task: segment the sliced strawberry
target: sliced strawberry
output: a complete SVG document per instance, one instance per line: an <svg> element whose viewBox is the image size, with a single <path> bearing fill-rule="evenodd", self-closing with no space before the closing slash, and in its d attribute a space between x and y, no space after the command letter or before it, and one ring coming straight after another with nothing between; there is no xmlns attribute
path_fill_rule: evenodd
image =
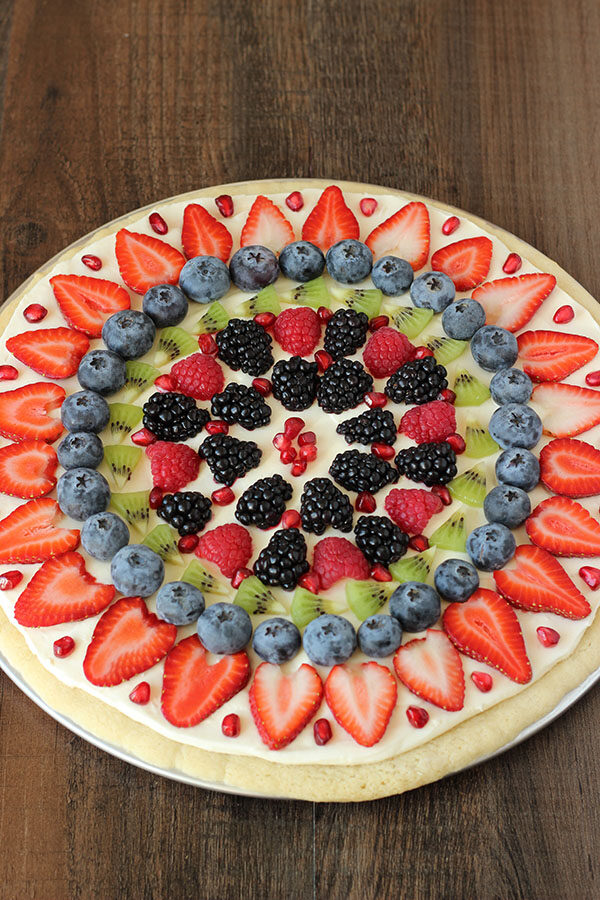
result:
<svg viewBox="0 0 600 900"><path fill-rule="evenodd" d="M44 496L52 490L56 484L55 472L58 462L56 451L44 441L38 441L26 440L21 442L10 444L0 448L0 492L6 494L26 499L34 499Z"/></svg>
<svg viewBox="0 0 600 900"><path fill-rule="evenodd" d="M583 441L567 438L559 438L553 440L542 449L539 459L541 481L553 492L560 495L573 498L592 496L600 493L600 450Z"/></svg>
<svg viewBox="0 0 600 900"><path fill-rule="evenodd" d="M170 651L165 662L163 680L161 706L163 714L168 721L177 727L191 727L204 720L245 687L250 675L250 663L245 651L221 657L214 665L209 663L208 654L195 633L180 642Z"/></svg>
<svg viewBox="0 0 600 900"><path fill-rule="evenodd" d="M84 558L77 552L69 552L45 562L35 574L16 602L14 613L17 621L22 625L30 627L49 626L83 619L98 614L108 607L115 595L115 586L98 583L86 570Z"/></svg>
<svg viewBox="0 0 600 900"><path fill-rule="evenodd" d="M572 619L583 619L592 612L590 605L555 558L544 549L529 544L517 546L513 562L503 569L492 573L498 590L513 606L535 612L550 612Z"/></svg>
<svg viewBox="0 0 600 900"><path fill-rule="evenodd" d="M535 386L532 395L532 400L542 407L542 417L544 433L557 437L567 437L579 435L600 423L600 391L564 383L546 383Z"/></svg>
<svg viewBox="0 0 600 900"><path fill-rule="evenodd" d="M563 497L551 497L541 502L533 511L525 523L527 533L531 541L556 556L575 557L600 556L600 525L582 505L573 500Z"/></svg>
<svg viewBox="0 0 600 900"><path fill-rule="evenodd" d="M338 186L332 185L324 190L316 205L305 221L302 232L302 239L313 243L325 252L336 242L346 238L358 239L360 235L360 230L358 222L351 210L346 206L342 192Z"/></svg>
<svg viewBox="0 0 600 900"><path fill-rule="evenodd" d="M313 667L304 663L292 674L284 674L279 666L264 662L257 667L249 693L250 709L261 739L270 749L279 750L292 742L314 716L322 702L323 688L321 678Z"/></svg>
<svg viewBox="0 0 600 900"><path fill-rule="evenodd" d="M176 284L186 258L176 249L160 239L140 233L131 232L123 228L117 233L115 247L116 256L121 276L126 285L135 293L144 294L151 287L158 284Z"/></svg>
<svg viewBox="0 0 600 900"><path fill-rule="evenodd" d="M13 390L0 393L0 435L18 441L27 439L40 440L52 443L62 434L63 429L61 421L48 415L50 411L56 409L62 405L66 395L64 388L55 384L46 382L36 382Z"/></svg>
<svg viewBox="0 0 600 900"><path fill-rule="evenodd" d="M207 212L203 206L194 203L187 206L184 211L182 230L182 243L185 255L189 258L206 255L214 256L225 262L229 259L233 243L233 239L225 225Z"/></svg>
<svg viewBox="0 0 600 900"><path fill-rule="evenodd" d="M80 361L89 349L89 340L84 334L66 327L59 327L25 332L7 339L6 347L15 357L35 371L50 378L64 378L72 376L77 372Z"/></svg>
<svg viewBox="0 0 600 900"><path fill-rule="evenodd" d="M394 668L399 679L411 692L441 708L451 711L458 711L464 707L465 683L464 674L460 655L444 632L436 629L428 629L425 638L412 640L400 647L394 657Z"/></svg>
<svg viewBox="0 0 600 900"><path fill-rule="evenodd" d="M478 661L486 663L495 668L517 683L524 684L530 681L532 675L530 662L528 658L519 621L514 611L508 603L494 591L481 588L474 592L465 603L450 603L443 615L443 627L456 647L466 655Z"/></svg>
<svg viewBox="0 0 600 900"><path fill-rule="evenodd" d="M489 238L481 236L458 241L437 250L433 255L431 261L431 270L440 271L448 275L454 283L457 290L466 291L479 285L488 274L491 261L493 245Z"/></svg>
<svg viewBox="0 0 600 900"><path fill-rule="evenodd" d="M420 201L414 201L407 204L379 225L370 233L365 242L372 252L375 259L390 254L399 257L408 261L415 272L426 264L429 255L430 243L430 221L427 207Z"/></svg>
<svg viewBox="0 0 600 900"><path fill-rule="evenodd" d="M265 246L277 253L286 245L295 240L294 231L290 223L278 207L267 197L259 195L253 203L241 233L240 246L257 245Z"/></svg>
<svg viewBox="0 0 600 900"><path fill-rule="evenodd" d="M520 330L532 317L556 285L556 278L552 275L544 273L533 273L519 276L497 279L483 284L473 292L472 297L484 307L486 314L486 323L502 327L512 332Z"/></svg>
<svg viewBox="0 0 600 900"><path fill-rule="evenodd" d="M360 745L369 747L379 742L385 733L397 700L397 687L392 674L388 668L371 660L358 666L337 665L332 668L325 684L325 697L335 719L354 739Z"/></svg>
<svg viewBox="0 0 600 900"><path fill-rule="evenodd" d="M535 382L549 382L560 381L593 359L598 351L598 344L590 338L578 335L547 330L526 331L517 337L519 357L523 363L523 370Z"/></svg>
<svg viewBox="0 0 600 900"><path fill-rule="evenodd" d="M49 497L29 501L16 509L0 521L0 563L18 562L23 563L44 562L50 558L74 549L78 546L80 533L77 529L70 530L57 527L54 523L62 514L57 502Z"/></svg>
<svg viewBox="0 0 600 900"><path fill-rule="evenodd" d="M177 632L176 626L166 623L148 611L146 604L140 597L123 597L103 613L95 628L83 662L83 669L86 677L93 684L99 686L114 686L150 668L163 658L175 643Z"/></svg>
<svg viewBox="0 0 600 900"><path fill-rule="evenodd" d="M129 308L131 303L128 293L122 286L107 280L87 276L67 275L58 275L51 278L50 281L55 297L65 319L71 327L91 337L97 338L101 336L102 327L108 315Z"/></svg>

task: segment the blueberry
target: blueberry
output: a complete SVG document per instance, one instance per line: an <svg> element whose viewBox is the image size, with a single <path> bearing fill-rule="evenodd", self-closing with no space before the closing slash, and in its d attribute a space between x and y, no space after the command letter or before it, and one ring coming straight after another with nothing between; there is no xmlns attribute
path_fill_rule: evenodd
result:
<svg viewBox="0 0 600 900"><path fill-rule="evenodd" d="M113 583L119 592L126 596L137 596L146 597L156 592L160 587L164 578L164 563L160 556L149 548L142 544L129 544L118 551L113 558L111 564L111 575Z"/></svg>
<svg viewBox="0 0 600 900"><path fill-rule="evenodd" d="M498 485L491 490L484 499L483 509L487 522L498 522L512 529L524 523L531 511L531 505L528 495L521 488L508 485Z"/></svg>
<svg viewBox="0 0 600 900"><path fill-rule="evenodd" d="M183 581L165 583L158 592L156 600L156 612L159 617L168 623L180 626L186 625L196 621L205 609L204 597L200 590L191 584Z"/></svg>
<svg viewBox="0 0 600 900"><path fill-rule="evenodd" d="M105 561L111 559L120 549L129 543L129 529L121 518L110 512L99 512L87 518L81 530L81 545L88 554L97 559Z"/></svg>
<svg viewBox="0 0 600 900"><path fill-rule="evenodd" d="M453 602L465 602L479 586L479 577L476 569L470 562L459 559L451 558L442 562L435 571L434 582L436 589L444 599Z"/></svg>
<svg viewBox="0 0 600 900"><path fill-rule="evenodd" d="M251 245L240 248L233 256L229 266L231 280L240 290L248 292L256 292L276 281L279 274L279 267L277 258L273 252L267 248L259 245Z"/></svg>
<svg viewBox="0 0 600 900"><path fill-rule="evenodd" d="M74 432L67 435L58 446L57 451L58 461L63 468L68 469L79 467L94 469L101 463L104 453L102 441L96 434L84 432Z"/></svg>
<svg viewBox="0 0 600 900"><path fill-rule="evenodd" d="M231 281L227 265L221 260L213 256L199 256L188 260L182 268L179 279L180 288L190 299L198 303L207 304L222 297L229 289Z"/></svg>
<svg viewBox="0 0 600 900"><path fill-rule="evenodd" d="M380 258L374 265L371 275L373 283L385 296L398 296L406 292L412 284L414 276L412 266L405 260L391 255Z"/></svg>
<svg viewBox="0 0 600 900"><path fill-rule="evenodd" d="M79 365L77 377L82 387L96 392L104 396L118 392L124 386L126 379L126 365L122 357L110 350L97 349L89 352L84 356Z"/></svg>
<svg viewBox="0 0 600 900"><path fill-rule="evenodd" d="M429 271L419 276L413 282L409 291L414 307L431 309L436 313L443 312L455 298L455 284L445 273Z"/></svg>
<svg viewBox="0 0 600 900"><path fill-rule="evenodd" d="M509 403L498 408L492 415L489 425L489 433L502 449L517 447L530 449L537 444L542 434L543 427L540 418L532 408L521 404Z"/></svg>
<svg viewBox="0 0 600 900"><path fill-rule="evenodd" d="M375 658L382 658L390 655L396 651L402 642L402 629L398 620L391 615L375 614L364 620L358 630L358 644L360 649L365 655Z"/></svg>
<svg viewBox="0 0 600 900"><path fill-rule="evenodd" d="M298 652L301 646L301 636L298 628L287 619L277 617L261 622L255 630L252 645L257 655L267 662L279 665L293 658Z"/></svg>
<svg viewBox="0 0 600 900"><path fill-rule="evenodd" d="M110 501L110 489L107 481L102 475L93 469L79 467L70 469L58 479L57 488L57 497L60 508L67 515L74 519L81 521L96 513L105 511Z"/></svg>
<svg viewBox="0 0 600 900"><path fill-rule="evenodd" d="M102 338L107 347L127 360L142 357L149 351L153 344L156 331L154 323L150 317L143 312L129 309L116 312L107 319L102 329Z"/></svg>
<svg viewBox="0 0 600 900"><path fill-rule="evenodd" d="M356 648L357 640L354 628L348 620L340 616L331 614L322 614L308 624L303 634L303 647L310 660L317 665L331 666L345 662L352 654Z"/></svg>
<svg viewBox="0 0 600 900"><path fill-rule="evenodd" d="M527 374L518 369L512 368L499 370L490 381L490 389L493 400L496 404L501 405L512 403L526 404L531 396L533 386L531 380Z"/></svg>
<svg viewBox="0 0 600 900"><path fill-rule="evenodd" d="M449 338L460 340L470 340L473 336L485 323L486 314L482 305L476 300L464 298L449 305L444 311L442 319L442 326Z"/></svg>
<svg viewBox="0 0 600 900"><path fill-rule="evenodd" d="M186 317L188 309L188 302L184 293L178 286L170 284L160 284L151 287L143 297L142 306L143 312L152 319L156 327L160 328L178 325Z"/></svg>
<svg viewBox="0 0 600 900"><path fill-rule="evenodd" d="M495 469L496 476L499 482L521 488L525 491L530 491L538 484L540 475L540 468L538 459L528 450L516 447L504 451L497 459Z"/></svg>
<svg viewBox="0 0 600 900"><path fill-rule="evenodd" d="M94 391L84 390L70 395L64 401L61 408L61 420L65 428L71 432L88 432L97 433L103 430L108 423L110 416L110 411L106 400Z"/></svg>
<svg viewBox="0 0 600 900"><path fill-rule="evenodd" d="M325 266L325 258L320 248L307 241L299 241L286 245L279 256L279 265L282 273L285 277L300 283L304 283L318 277L323 273Z"/></svg>
<svg viewBox="0 0 600 900"><path fill-rule="evenodd" d="M470 344L472 356L477 364L486 371L496 371L513 366L518 356L518 348L517 341L514 335L506 329L492 325L484 325L473 336Z"/></svg>
<svg viewBox="0 0 600 900"><path fill-rule="evenodd" d="M326 255L326 266L331 277L336 281L343 284L353 284L363 281L371 272L373 265L373 256L371 250L362 242L352 239L344 239L332 245Z"/></svg>
<svg viewBox="0 0 600 900"><path fill-rule="evenodd" d="M252 634L252 625L248 613L241 607L232 603L218 602L208 607L199 618L197 624L197 630L201 643L209 652L217 654L232 654L241 651L248 643Z"/></svg>
<svg viewBox="0 0 600 900"><path fill-rule="evenodd" d="M512 533L505 525L498 523L491 523L480 526L470 533L467 539L466 546L467 551L472 561L477 568L484 571L492 571L500 569L513 557L516 547L516 542Z"/></svg>
<svg viewBox="0 0 600 900"><path fill-rule="evenodd" d="M394 590L390 598L390 614L398 620L403 630L410 632L419 632L431 627L439 618L441 614L441 603L440 598L436 591L428 585L418 582L406 582Z"/></svg>

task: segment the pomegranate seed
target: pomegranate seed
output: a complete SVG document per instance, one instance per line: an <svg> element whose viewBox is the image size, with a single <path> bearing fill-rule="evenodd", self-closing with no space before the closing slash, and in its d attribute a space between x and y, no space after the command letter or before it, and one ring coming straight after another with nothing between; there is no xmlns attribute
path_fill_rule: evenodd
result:
<svg viewBox="0 0 600 900"><path fill-rule="evenodd" d="M314 432L308 431L300 434L298 438L298 442L299 446L304 446L308 444L316 444L316 436Z"/></svg>
<svg viewBox="0 0 600 900"><path fill-rule="evenodd" d="M596 591L600 586L600 569L592 566L584 566L579 569L579 574L580 576L591 590Z"/></svg>
<svg viewBox="0 0 600 900"><path fill-rule="evenodd" d="M377 201L373 198L362 198L359 205L361 211L365 216L370 217L375 211L378 205Z"/></svg>
<svg viewBox="0 0 600 900"><path fill-rule="evenodd" d="M416 535L411 537L408 544L409 548L419 552L429 549L429 542L426 536L422 535Z"/></svg>
<svg viewBox="0 0 600 900"><path fill-rule="evenodd" d="M389 317L385 315L381 315L373 318L369 321L368 327L370 332L374 332L385 326L389 325Z"/></svg>
<svg viewBox="0 0 600 900"><path fill-rule="evenodd" d="M298 452L296 448L290 445L290 446L284 449L280 453L280 459L282 463L286 465L292 463L298 457Z"/></svg>
<svg viewBox="0 0 600 900"><path fill-rule="evenodd" d="M439 395L439 399L444 401L450 404L455 404L456 396L455 392L448 388L447 389L442 390Z"/></svg>
<svg viewBox="0 0 600 900"><path fill-rule="evenodd" d="M314 724L314 740L317 745L322 746L329 742L332 736L332 731L331 726L328 720L324 718L320 718Z"/></svg>
<svg viewBox="0 0 600 900"><path fill-rule="evenodd" d="M375 581L382 582L389 582L392 580L392 576L388 569L381 564L375 564L371 571L371 576Z"/></svg>
<svg viewBox="0 0 600 900"><path fill-rule="evenodd" d="M155 379L154 384L158 391L163 392L173 392L175 389L175 385L172 378L169 374L164 374L159 376Z"/></svg>
<svg viewBox="0 0 600 900"><path fill-rule="evenodd" d="M300 458L309 462L314 461L317 457L317 448L315 444L310 443L303 445L300 449Z"/></svg>
<svg viewBox="0 0 600 900"><path fill-rule="evenodd" d="M304 205L304 200L301 193L298 191L294 191L289 194L285 201L289 209L293 211L298 211L302 209Z"/></svg>
<svg viewBox="0 0 600 900"><path fill-rule="evenodd" d="M210 422L206 423L205 428L208 434L212 435L215 434L229 434L229 424L221 420L215 420Z"/></svg>
<svg viewBox="0 0 600 900"><path fill-rule="evenodd" d="M314 358L317 363L319 370L322 372L326 371L329 366L334 362L331 356L327 351L323 350L319 350L314 354Z"/></svg>
<svg viewBox="0 0 600 900"><path fill-rule="evenodd" d="M232 577L231 582L232 586L237 589L244 580L249 577L253 574L251 570L245 567L242 567L237 569Z"/></svg>
<svg viewBox="0 0 600 900"><path fill-rule="evenodd" d="M0 365L0 381L8 381L16 379L18 376L18 370L14 366L10 365Z"/></svg>
<svg viewBox="0 0 600 900"><path fill-rule="evenodd" d="M471 679L480 692L486 693L490 691L493 685L493 681L492 676L488 673L480 671L475 671L471 673Z"/></svg>
<svg viewBox="0 0 600 900"><path fill-rule="evenodd" d="M150 225L154 232L161 235L165 235L168 231L168 226L166 222L162 216L158 212L153 212L149 217L149 221Z"/></svg>
<svg viewBox="0 0 600 900"><path fill-rule="evenodd" d="M371 453L383 460L387 460L392 459L395 455L395 451L393 447L387 444L376 442L371 445Z"/></svg>
<svg viewBox="0 0 600 900"><path fill-rule="evenodd" d="M503 272L509 275L516 273L520 269L522 264L522 260L520 256L516 253L510 253L502 267Z"/></svg>
<svg viewBox="0 0 600 900"><path fill-rule="evenodd" d="M330 321L333 316L333 311L325 306L320 306L317 311L319 319L322 323L326 324Z"/></svg>
<svg viewBox="0 0 600 900"><path fill-rule="evenodd" d="M425 709L414 706L407 707L406 713L409 723L415 728L419 729L424 727L429 722L429 714Z"/></svg>
<svg viewBox="0 0 600 900"><path fill-rule="evenodd" d="M373 494L366 491L358 492L355 503L355 509L360 512L371 513L375 511L376 507L376 500Z"/></svg>
<svg viewBox="0 0 600 900"><path fill-rule="evenodd" d="M221 729L224 736L234 738L240 734L240 719L238 715L234 713L230 713L223 718Z"/></svg>
<svg viewBox="0 0 600 900"><path fill-rule="evenodd" d="M431 489L431 493L432 493L439 497L444 506L448 506L452 504L453 500L448 488L444 485L434 485Z"/></svg>
<svg viewBox="0 0 600 900"><path fill-rule="evenodd" d="M446 437L446 441L451 447L454 450L455 454L459 455L463 453L466 447L465 442L461 435L454 433Z"/></svg>
<svg viewBox="0 0 600 900"><path fill-rule="evenodd" d="M301 475L305 472L307 467L307 463L304 459L294 461L290 471L292 475L296 477Z"/></svg>
<svg viewBox="0 0 600 900"><path fill-rule="evenodd" d="M270 395L272 390L272 386L269 379L263 378L253 378L252 385L262 396L266 397Z"/></svg>
<svg viewBox="0 0 600 900"><path fill-rule="evenodd" d="M102 263L101 259L97 256L92 254L87 254L82 257L81 261L85 266L94 271L99 271L102 267Z"/></svg>
<svg viewBox="0 0 600 900"><path fill-rule="evenodd" d="M427 357L434 356L433 351L429 348L425 346L420 346L415 348L414 359L421 359Z"/></svg>
<svg viewBox="0 0 600 900"><path fill-rule="evenodd" d="M215 198L215 203L222 216L227 218L233 216L234 208L232 197L225 194Z"/></svg>
<svg viewBox="0 0 600 900"><path fill-rule="evenodd" d="M149 507L154 510L158 509L160 507L163 497L163 490L159 487L153 487L149 495Z"/></svg>
<svg viewBox="0 0 600 900"><path fill-rule="evenodd" d="M148 682L142 681L129 693L129 699L134 703L140 705L144 705L149 702L151 690Z"/></svg>
<svg viewBox="0 0 600 900"><path fill-rule="evenodd" d="M299 585L314 594L318 594L320 590L320 579L317 573L309 572L301 576L298 582Z"/></svg>
<svg viewBox="0 0 600 900"><path fill-rule="evenodd" d="M460 221L457 216L451 216L442 224L442 233L445 235L450 235L459 227Z"/></svg>
<svg viewBox="0 0 600 900"><path fill-rule="evenodd" d="M44 319L49 311L46 308L40 304L31 304L23 311L24 318L31 323L36 323Z"/></svg>
<svg viewBox="0 0 600 900"><path fill-rule="evenodd" d="M178 542L178 548L181 553L189 553L193 552L196 548L199 542L199 538L197 534L189 534L181 537Z"/></svg>
<svg viewBox="0 0 600 900"><path fill-rule="evenodd" d="M284 433L287 438L291 440L298 436L306 424L304 420L299 417L289 417L284 424Z"/></svg>
<svg viewBox="0 0 600 900"><path fill-rule="evenodd" d="M560 639L560 634L554 629L549 627L541 626L536 629L537 636L542 646L549 647L556 645Z"/></svg>
<svg viewBox="0 0 600 900"><path fill-rule="evenodd" d="M254 321L265 329L273 327L277 317L274 313L270 312L262 312L264 313L259 313L254 316Z"/></svg>
<svg viewBox="0 0 600 900"><path fill-rule="evenodd" d="M274 447L279 451L283 451L287 449L291 446L291 439L282 432L278 432L274 437L272 442Z"/></svg>
<svg viewBox="0 0 600 900"><path fill-rule="evenodd" d="M131 442L138 446L147 446L157 441L156 438L147 428L142 428L130 436Z"/></svg>
<svg viewBox="0 0 600 900"><path fill-rule="evenodd" d="M600 370L596 370L596 371L588 373L585 377L585 382L590 386L594 387L600 385Z"/></svg>
<svg viewBox="0 0 600 900"><path fill-rule="evenodd" d="M229 505L236 498L232 490L228 485L212 492L211 499L214 504L221 506Z"/></svg>
<svg viewBox="0 0 600 900"><path fill-rule="evenodd" d="M218 347L215 340L211 334L201 334L198 338L198 343L200 351L205 354L211 356L216 356L218 353Z"/></svg>
<svg viewBox="0 0 600 900"><path fill-rule="evenodd" d="M75 640L70 636L67 635L54 641L53 648L54 655L59 658L63 658L71 654L75 647Z"/></svg>
<svg viewBox="0 0 600 900"><path fill-rule="evenodd" d="M553 317L553 321L558 324L562 324L570 322L574 317L575 314L573 308L567 304L560 307L555 313Z"/></svg>
<svg viewBox="0 0 600 900"><path fill-rule="evenodd" d="M0 575L0 590L4 591L7 590L12 589L20 583L23 577L22 573L17 570L10 570Z"/></svg>
<svg viewBox="0 0 600 900"><path fill-rule="evenodd" d="M284 528L301 528L301 518L299 513L296 510L290 509L284 512L282 516L280 524Z"/></svg>
<svg viewBox="0 0 600 900"><path fill-rule="evenodd" d="M386 406L388 401L387 397L384 393L380 392L368 392L364 397L364 401L366 405L370 408L381 408Z"/></svg>

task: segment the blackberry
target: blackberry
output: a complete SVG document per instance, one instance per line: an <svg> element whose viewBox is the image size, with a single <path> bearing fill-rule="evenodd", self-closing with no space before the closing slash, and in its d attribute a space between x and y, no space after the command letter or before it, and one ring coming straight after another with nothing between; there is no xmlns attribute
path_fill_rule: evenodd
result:
<svg viewBox="0 0 600 900"><path fill-rule="evenodd" d="M203 529L211 517L211 500L198 492L179 492L171 494L165 494L157 511L158 515L182 535L195 534Z"/></svg>
<svg viewBox="0 0 600 900"><path fill-rule="evenodd" d="M423 404L435 400L448 385L446 368L436 363L435 357L429 356L404 363L388 380L385 387L385 393L393 401L397 403L414 404Z"/></svg>
<svg viewBox="0 0 600 900"><path fill-rule="evenodd" d="M456 454L450 445L446 441L437 443L424 443L401 450L396 456L395 461L399 474L404 475L412 481L421 482L428 486L448 483L457 475Z"/></svg>
<svg viewBox="0 0 600 900"><path fill-rule="evenodd" d="M355 407L362 401L365 394L372 390L373 384L373 378L364 369L359 361L342 358L328 367L320 380L317 391L317 398L319 406L326 412L338 414Z"/></svg>
<svg viewBox="0 0 600 900"><path fill-rule="evenodd" d="M194 398L179 393L171 392L156 392L143 404L143 425L156 436L157 440L175 442L184 441L198 434L210 418L208 411L197 407Z"/></svg>
<svg viewBox="0 0 600 900"><path fill-rule="evenodd" d="M216 481L227 486L231 486L237 478L243 477L247 472L260 464L262 452L254 441L243 441L228 435L216 434L205 438L198 451L201 458L205 459Z"/></svg>
<svg viewBox="0 0 600 900"><path fill-rule="evenodd" d="M373 408L355 417L346 420L337 426L336 433L344 435L346 443L357 443L368 445L375 442L393 445L397 436L396 426L391 411L379 408Z"/></svg>
<svg viewBox="0 0 600 900"><path fill-rule="evenodd" d="M291 498L293 491L291 485L278 474L260 479L245 491L239 499L235 511L235 517L244 525L254 525L262 530L277 526L286 507L286 502Z"/></svg>
<svg viewBox="0 0 600 900"><path fill-rule="evenodd" d="M254 387L233 383L229 383L223 391L213 396L211 404L211 411L214 416L230 424L239 424L247 430L253 430L268 424L271 418L271 409L265 402L263 397Z"/></svg>
<svg viewBox="0 0 600 900"><path fill-rule="evenodd" d="M300 514L304 530L319 535L323 534L329 525L343 532L351 532L353 522L353 509L348 497L334 485L330 479L322 477L312 479L305 484L300 503Z"/></svg>
<svg viewBox="0 0 600 900"><path fill-rule="evenodd" d="M346 356L353 355L365 342L368 329L368 316L363 312L357 312L352 309L343 308L337 310L327 324L324 339L324 349L336 360Z"/></svg>
<svg viewBox="0 0 600 900"><path fill-rule="evenodd" d="M329 469L329 473L336 482L348 490L357 492L367 491L371 493L375 493L386 485L397 481L398 473L388 462L370 453L364 453L357 450L349 450L336 455Z"/></svg>
<svg viewBox="0 0 600 900"><path fill-rule="evenodd" d="M273 396L289 411L300 411L309 408L315 400L319 380L317 363L305 360L299 356L293 356L288 359L279 361L274 366L271 378Z"/></svg>
<svg viewBox="0 0 600 900"><path fill-rule="evenodd" d="M246 374L253 376L260 376L267 372L273 364L274 359L271 351L272 341L270 336L262 326L253 320L248 320L233 318L228 323L226 327L217 333L215 337L218 348L218 357L235 371L240 370Z"/></svg>
<svg viewBox="0 0 600 900"><path fill-rule="evenodd" d="M304 537L298 529L291 528L278 531L272 536L266 548L261 551L254 565L254 574L266 585L274 586L278 585L287 590L291 590L296 586L298 581L310 568L306 558L307 549Z"/></svg>
<svg viewBox="0 0 600 900"><path fill-rule="evenodd" d="M379 563L386 566L396 561L405 554L408 547L409 537L398 526L384 516L360 516L354 530L356 544L370 563L375 564Z"/></svg>

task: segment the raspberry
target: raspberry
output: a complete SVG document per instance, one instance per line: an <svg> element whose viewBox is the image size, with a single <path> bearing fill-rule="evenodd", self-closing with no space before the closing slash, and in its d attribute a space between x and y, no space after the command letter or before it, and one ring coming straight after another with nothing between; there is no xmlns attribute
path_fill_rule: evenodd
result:
<svg viewBox="0 0 600 900"><path fill-rule="evenodd" d="M392 520L407 534L420 534L426 526L431 516L441 511L443 507L441 499L434 493L420 489L392 489L386 498L384 503L385 509Z"/></svg>
<svg viewBox="0 0 600 900"><path fill-rule="evenodd" d="M247 529L240 525L233 523L216 527L202 535L196 550L196 556L214 563L226 577L231 578L238 569L245 567L252 553L252 542L251 537Z"/></svg>
<svg viewBox="0 0 600 900"><path fill-rule="evenodd" d="M456 420L454 407L443 401L436 400L410 409L403 416L400 423L399 431L412 439L418 444L429 442L437 442L445 440L448 436L456 431Z"/></svg>
<svg viewBox="0 0 600 900"><path fill-rule="evenodd" d="M370 565L361 551L347 539L339 537L329 537L321 540L314 546L313 571L319 576L321 589L326 590L342 578L348 578L358 580L367 580L370 576Z"/></svg>
<svg viewBox="0 0 600 900"><path fill-rule="evenodd" d="M200 464L200 459L197 453L188 445L163 441L158 441L146 447L146 453L150 460L153 482L154 486L171 493L178 491L197 478Z"/></svg>
<svg viewBox="0 0 600 900"><path fill-rule="evenodd" d="M177 362L172 368L170 373L174 386L174 390L200 400L210 400L214 394L223 390L224 384L224 375L218 362L211 356L200 353L195 353Z"/></svg>
<svg viewBox="0 0 600 900"><path fill-rule="evenodd" d="M291 354L299 356L306 356L313 352L320 339L321 331L321 323L316 311L308 307L287 308L277 317L274 327L274 337L283 349Z"/></svg>
<svg viewBox="0 0 600 900"><path fill-rule="evenodd" d="M387 377L396 372L398 368L408 361L414 358L414 347L404 334L391 327L381 327L371 336L363 352L363 359L366 367L376 378Z"/></svg>

